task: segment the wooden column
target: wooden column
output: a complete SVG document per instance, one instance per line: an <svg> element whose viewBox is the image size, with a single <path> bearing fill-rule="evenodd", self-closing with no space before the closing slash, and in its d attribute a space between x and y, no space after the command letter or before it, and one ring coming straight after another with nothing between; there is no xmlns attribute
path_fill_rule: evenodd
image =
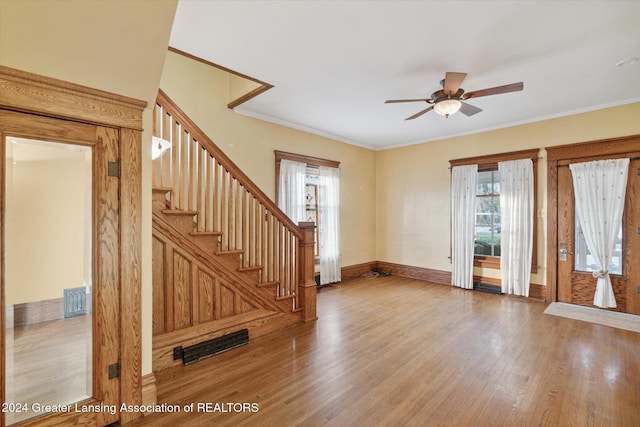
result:
<svg viewBox="0 0 640 427"><path fill-rule="evenodd" d="M303 233L303 237L299 242L299 283L298 287L299 297L299 304L302 309L302 321L307 322L312 321L317 319L316 312L316 297L317 287L314 276L314 240L315 222L299 222L299 227Z"/></svg>

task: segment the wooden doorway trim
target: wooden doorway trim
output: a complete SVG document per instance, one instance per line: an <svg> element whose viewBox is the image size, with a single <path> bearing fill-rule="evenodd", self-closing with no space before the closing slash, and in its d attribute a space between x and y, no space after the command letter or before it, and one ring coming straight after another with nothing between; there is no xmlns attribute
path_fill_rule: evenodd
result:
<svg viewBox="0 0 640 427"><path fill-rule="evenodd" d="M130 405L142 405L141 376L142 360L141 337L141 209L142 115L147 103L142 101L6 67L0 66L0 109L33 114L46 117L69 120L113 128L119 140L120 156L120 177L118 190L120 194L120 234L114 237L120 240L119 265L120 287L120 346L119 350L121 370L120 381L120 400ZM4 294L0 311L0 340L4 341ZM141 413L122 413L119 420L123 424L141 416ZM0 188L1 198L0 207L4 207L4 191ZM0 425L4 425L4 417L0 411ZM4 401L4 387L0 392L0 399ZM4 364L0 368L4 374ZM4 273L0 266L0 275Z"/></svg>
<svg viewBox="0 0 640 427"><path fill-rule="evenodd" d="M604 157L622 157L626 156L637 157L640 150L640 134L628 136L559 146L545 147L547 154L547 210L548 214L547 227L547 274L546 278L547 284L546 302L557 302L557 284L558 271L557 267L558 257L557 236L558 218L558 167L565 165L572 159L580 159L581 162L595 160Z"/></svg>

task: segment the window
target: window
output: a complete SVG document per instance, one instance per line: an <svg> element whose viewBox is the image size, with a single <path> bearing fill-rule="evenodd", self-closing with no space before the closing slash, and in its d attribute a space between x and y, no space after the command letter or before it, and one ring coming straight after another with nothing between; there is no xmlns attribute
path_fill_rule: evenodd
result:
<svg viewBox="0 0 640 427"><path fill-rule="evenodd" d="M585 272L596 272L598 269L595 260L587 246L587 242L577 216L576 214L575 219L575 270ZM622 259L623 237L623 229L621 224L614 247L614 252L607 269L610 274L622 275Z"/></svg>
<svg viewBox="0 0 640 427"><path fill-rule="evenodd" d="M474 255L499 257L500 253L501 226L500 223L500 190L499 171L478 171L477 184L475 226L475 232Z"/></svg>
<svg viewBox="0 0 640 427"><path fill-rule="evenodd" d="M321 220L322 210L323 206L320 206L320 196L319 192L320 180L320 166L338 168L340 163L335 161L296 154L279 151L275 150L276 170L276 203L278 203L279 191L280 185L279 181L280 177L280 164L282 160L287 160L306 164L304 183L305 187L304 200L305 221L313 221L317 225ZM320 250L320 226L315 229L315 250L316 264L319 264Z"/></svg>
<svg viewBox="0 0 640 427"><path fill-rule="evenodd" d="M476 204L475 235L474 250L474 266L500 269L500 245L501 233L500 201L500 178L498 168L498 162L510 160L529 158L533 159L534 187L534 193L537 193L537 163L538 149L533 149L522 151L460 159L450 160L451 167L456 166L478 164ZM532 273L537 272L537 228L536 221L534 221L533 232ZM534 200L534 215L537 210Z"/></svg>

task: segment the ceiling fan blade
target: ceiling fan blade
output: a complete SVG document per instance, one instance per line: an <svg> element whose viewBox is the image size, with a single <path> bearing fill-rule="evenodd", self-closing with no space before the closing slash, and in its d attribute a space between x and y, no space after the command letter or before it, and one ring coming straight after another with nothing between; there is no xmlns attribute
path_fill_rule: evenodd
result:
<svg viewBox="0 0 640 427"><path fill-rule="evenodd" d="M518 91L523 91L523 82L518 82L520 83L515 83L476 91L468 92L463 95L462 99L466 100L467 99L500 94Z"/></svg>
<svg viewBox="0 0 640 427"><path fill-rule="evenodd" d="M461 102L460 112L467 116L471 116L483 111L482 109L464 102Z"/></svg>
<svg viewBox="0 0 640 427"><path fill-rule="evenodd" d="M416 118L426 113L434 108L435 107L431 106L405 119L406 120L411 120Z"/></svg>
<svg viewBox="0 0 640 427"><path fill-rule="evenodd" d="M466 73L450 72L446 72L444 82L444 93L448 95L450 94L452 95L456 93L460 87L467 74Z"/></svg>
<svg viewBox="0 0 640 427"><path fill-rule="evenodd" d="M430 98L428 99L406 99L392 100L388 100L384 102L387 103L396 103L413 102L417 102L421 101L426 102L431 100Z"/></svg>

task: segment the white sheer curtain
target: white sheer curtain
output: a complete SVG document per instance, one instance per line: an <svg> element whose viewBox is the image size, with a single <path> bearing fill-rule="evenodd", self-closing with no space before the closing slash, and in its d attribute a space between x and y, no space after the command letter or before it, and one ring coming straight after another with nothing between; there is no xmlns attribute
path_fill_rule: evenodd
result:
<svg viewBox="0 0 640 427"><path fill-rule="evenodd" d="M467 289L473 289L473 268L474 246L476 198L478 169L477 165L468 165L452 167L451 188L451 216L452 238L452 285Z"/></svg>
<svg viewBox="0 0 640 427"><path fill-rule="evenodd" d="M296 225L301 221L305 221L305 184L306 164L298 162L286 160L281 160L280 164L278 198L278 207L289 216L289 217Z"/></svg>
<svg viewBox="0 0 640 427"><path fill-rule="evenodd" d="M339 197L339 188L340 172L338 168L325 167L321 166L319 169L319 217L318 219L320 251L320 283L323 284L333 283L341 281L340 256L340 233L339 210L340 206Z"/></svg>
<svg viewBox="0 0 640 427"><path fill-rule="evenodd" d="M624 159L606 160L570 164L575 195L575 208L577 216L590 252L594 259L598 269L593 275L597 280L594 301L594 305L605 308L613 308L617 306L608 271L608 267L615 248L616 237L622 221L624 206L629 162L628 158Z"/></svg>
<svg viewBox="0 0 640 427"><path fill-rule="evenodd" d="M501 270L502 292L522 296L529 296L529 290L533 241L534 201L533 172L533 164L531 159L520 159L511 161L499 162L498 167L500 178L501 249Z"/></svg>

